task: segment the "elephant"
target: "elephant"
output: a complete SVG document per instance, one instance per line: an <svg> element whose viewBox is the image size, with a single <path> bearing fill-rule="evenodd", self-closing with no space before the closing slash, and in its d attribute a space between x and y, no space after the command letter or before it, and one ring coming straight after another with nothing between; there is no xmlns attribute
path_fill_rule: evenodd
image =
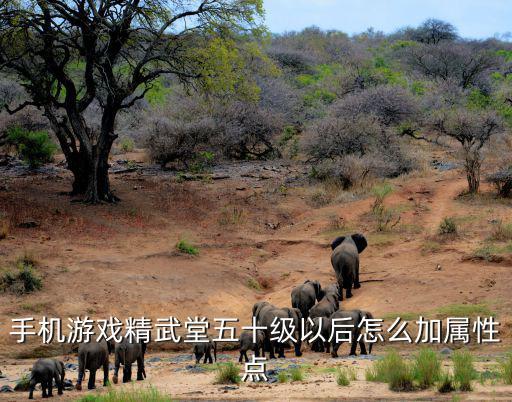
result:
<svg viewBox="0 0 512 402"><path fill-rule="evenodd" d="M331 315L333 313L339 309L339 300L341 297L342 290L340 288L338 284L333 284L325 288L324 295L320 302L315 305L310 309L309 313L309 317L312 319L318 317L322 317L329 318Z"/></svg>
<svg viewBox="0 0 512 402"><path fill-rule="evenodd" d="M29 386L29 399L33 399L33 394L36 384L40 383L42 388L42 398L53 397L53 381L55 380L59 395L63 395L63 386L65 374L64 363L55 359L43 358L44 359L39 359L35 362L31 371Z"/></svg>
<svg viewBox="0 0 512 402"><path fill-rule="evenodd" d="M359 254L364 251L368 244L366 238L361 234L352 234L354 235L343 237L339 237L334 240L331 245L332 250L331 261L340 289L345 289L347 298L352 298L352 286L356 289L360 288L359 271ZM343 300L343 295L340 299Z"/></svg>
<svg viewBox="0 0 512 402"><path fill-rule="evenodd" d="M102 340L98 342L94 340L90 342L80 344L78 348L78 365L79 363L78 377L76 385L76 390L82 390L82 385L81 385L85 375L85 370L89 370L88 390L95 389L96 371L103 367L104 380L103 381L103 386L108 386L109 356L113 349L113 343Z"/></svg>
<svg viewBox="0 0 512 402"><path fill-rule="evenodd" d="M217 346L216 342L209 338L208 342L199 342L194 345L193 351L196 360L196 364L199 364L201 358L204 356L204 364L208 363L213 364L213 360L211 354L212 350L213 351L215 362L217 361Z"/></svg>
<svg viewBox="0 0 512 402"><path fill-rule="evenodd" d="M356 351L357 345L359 342L360 350L361 355L367 355L366 346L363 339L358 341L358 338L361 333L361 329L359 326L363 319L373 319L373 315L369 312L360 310L340 310L332 314L331 319L332 323L334 319L349 318L349 320L343 321L343 325L348 325L353 326L352 333L352 340L350 352L350 356L356 356ZM338 357L337 352L342 342L336 342L336 337L334 333L330 344L332 345L331 356L334 358ZM371 354L373 343L370 343L368 353Z"/></svg>
<svg viewBox="0 0 512 402"><path fill-rule="evenodd" d="M302 315L299 309L295 308L279 308L265 303L257 312L258 316L258 325L265 327L265 347L270 353L270 358L275 360L275 351L278 351L278 358L285 358L284 351L286 344L284 343L280 343L276 340L271 340L271 338L276 337L275 334L271 334L273 328L272 323L277 319L281 320L288 319L292 319L294 330L294 341L295 355L298 357L302 356L301 347L302 323ZM282 321L285 325L288 320Z"/></svg>
<svg viewBox="0 0 512 402"><path fill-rule="evenodd" d="M296 287L292 289L291 296L291 301L292 307L297 308L300 310L303 317L307 318L309 314L309 310L315 305L315 303L320 301L324 295L324 293L319 282L315 280L315 281L306 280L303 284Z"/></svg>
<svg viewBox="0 0 512 402"><path fill-rule="evenodd" d="M265 337L265 333L261 330L256 330L256 343L254 343L253 335L253 331L245 331L241 333L240 338L240 352L239 363L242 363L243 358L245 358L245 362L249 362L249 359L247 355L247 350L253 350L255 357L260 357L260 349L262 353L262 357L265 357L264 343Z"/></svg>
<svg viewBox="0 0 512 402"><path fill-rule="evenodd" d="M312 324L309 324L307 333L311 332L314 337L318 334L322 336L311 343L312 351L319 352L323 352L330 353L330 344L328 340L331 333L332 323L330 318L322 317L316 317L312 319ZM323 337L324 341L321 341Z"/></svg>
<svg viewBox="0 0 512 402"><path fill-rule="evenodd" d="M144 364L144 356L146 351L147 345L145 342L136 342L133 340L128 340L125 336L120 343L116 343L114 352L115 358L114 374L112 379L114 384L118 384L118 374L121 363L123 365L123 383L131 382L132 366L133 362L137 362L137 382L146 379L146 374Z"/></svg>
<svg viewBox="0 0 512 402"><path fill-rule="evenodd" d="M259 324L260 322L260 317L267 311L275 308L277 307L273 305L268 302L264 301L262 302L258 302L253 305L252 314L252 316L256 319L256 323Z"/></svg>

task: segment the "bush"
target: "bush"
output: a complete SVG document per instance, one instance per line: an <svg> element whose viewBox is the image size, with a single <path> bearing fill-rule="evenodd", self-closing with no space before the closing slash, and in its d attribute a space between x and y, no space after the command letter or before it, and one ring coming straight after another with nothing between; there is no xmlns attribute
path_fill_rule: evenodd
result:
<svg viewBox="0 0 512 402"><path fill-rule="evenodd" d="M458 386L461 391L472 391L471 382L476 376L476 372L473 365L473 360L472 355L468 352L459 350L454 352L452 359L454 364L454 379Z"/></svg>
<svg viewBox="0 0 512 402"><path fill-rule="evenodd" d="M33 292L42 288L42 280L36 272L36 270L32 262L23 258L17 261L15 269L5 271L0 277L0 289L14 293L19 295Z"/></svg>
<svg viewBox="0 0 512 402"><path fill-rule="evenodd" d="M507 241L512 240L512 224L508 223L508 224L503 223L501 220L494 225L493 232L491 236L491 240L500 241Z"/></svg>
<svg viewBox="0 0 512 402"><path fill-rule="evenodd" d="M409 391L413 390L413 373L411 368L396 351L391 351L386 354L384 358L375 362L366 372L366 377L367 381L385 382L389 384L389 388L394 391Z"/></svg>
<svg viewBox="0 0 512 402"><path fill-rule="evenodd" d="M241 379L239 373L240 375L240 370L238 366L231 362L224 365L220 365L217 370L216 383L219 384L236 384L240 383Z"/></svg>
<svg viewBox="0 0 512 402"><path fill-rule="evenodd" d="M125 137L121 139L119 144L122 151L126 153L127 152L133 152L134 148L135 148L135 144L133 139L128 137Z"/></svg>
<svg viewBox="0 0 512 402"><path fill-rule="evenodd" d="M196 256L200 253L199 252L198 248L192 245L187 241L183 239L182 239L177 242L176 247L176 248L179 252L191 255Z"/></svg>
<svg viewBox="0 0 512 402"><path fill-rule="evenodd" d="M288 380L288 374L284 371L280 371L277 378L279 383L286 383Z"/></svg>
<svg viewBox="0 0 512 402"><path fill-rule="evenodd" d="M438 388L438 392L443 393L447 393L451 392L455 390L455 388L453 384L453 379L452 375L448 372L443 372L445 373L442 373L439 380L437 390Z"/></svg>
<svg viewBox="0 0 512 402"><path fill-rule="evenodd" d="M425 389L430 387L437 381L439 380L441 371L441 363L436 352L428 348L424 348L415 357L413 369L414 377L421 388Z"/></svg>
<svg viewBox="0 0 512 402"><path fill-rule="evenodd" d="M350 367L351 368L341 368L337 371L336 376L336 383L340 386L348 386L350 383L350 381L354 381L358 378L354 369Z"/></svg>
<svg viewBox="0 0 512 402"><path fill-rule="evenodd" d="M77 400L79 402L137 402L141 401L152 402L170 402L173 400L169 397L164 395L155 388L151 387L147 389L136 389L134 388L129 390L125 389L121 390L116 390L109 388L107 392L102 394L93 394L85 396Z"/></svg>
<svg viewBox="0 0 512 402"><path fill-rule="evenodd" d="M297 368L292 368L290 371L291 381L303 381L304 379L304 375L303 371L301 367L295 367Z"/></svg>
<svg viewBox="0 0 512 402"><path fill-rule="evenodd" d="M31 131L17 127L13 127L8 130L7 139L8 143L15 147L19 156L32 168L36 168L44 164L52 161L54 155L57 150L57 146L52 142L46 131Z"/></svg>
<svg viewBox="0 0 512 402"><path fill-rule="evenodd" d="M457 226L454 218L450 217L445 217L440 224L438 231L439 234L441 235L456 234L457 232Z"/></svg>
<svg viewBox="0 0 512 402"><path fill-rule="evenodd" d="M500 366L501 376L505 384L510 385L512 385L512 353L508 353L505 359L505 360L500 363Z"/></svg>

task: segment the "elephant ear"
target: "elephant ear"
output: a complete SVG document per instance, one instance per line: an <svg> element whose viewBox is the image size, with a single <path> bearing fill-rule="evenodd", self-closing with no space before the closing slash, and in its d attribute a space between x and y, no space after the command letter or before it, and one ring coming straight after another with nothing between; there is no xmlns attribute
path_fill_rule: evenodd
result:
<svg viewBox="0 0 512 402"><path fill-rule="evenodd" d="M361 253L363 251L364 251L368 244L366 238L361 234L353 234L351 237L356 245L358 252L359 253Z"/></svg>
<svg viewBox="0 0 512 402"><path fill-rule="evenodd" d="M345 239L345 238L346 237L342 236L337 238L331 243L331 249L333 250L341 244Z"/></svg>

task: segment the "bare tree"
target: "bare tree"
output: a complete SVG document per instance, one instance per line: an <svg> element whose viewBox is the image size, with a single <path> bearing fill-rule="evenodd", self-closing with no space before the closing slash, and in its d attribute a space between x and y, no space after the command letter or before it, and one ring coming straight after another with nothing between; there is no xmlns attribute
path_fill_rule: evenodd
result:
<svg viewBox="0 0 512 402"><path fill-rule="evenodd" d="M5 105L9 113L15 113L29 106L41 108L50 122L74 177L73 194L85 194L85 201L92 203L118 200L111 192L108 174L108 158L113 143L116 138L115 125L118 113L131 107L149 91L156 80L163 74L173 74L183 83L192 84L208 77L212 70L206 50L215 38L229 39L230 32L242 33L258 26L259 18L263 13L261 0L174 0L170 2L162 0L36 0L32 1L0 0L0 69L16 76L27 92L29 98L16 106ZM96 130L88 124L84 115L96 102L99 106L99 126Z"/></svg>
<svg viewBox="0 0 512 402"><path fill-rule="evenodd" d="M450 41L457 39L457 31L455 27L451 24L447 22L437 19L431 18L423 22L419 27L412 31L412 39L421 42L429 44L437 44L443 40Z"/></svg>

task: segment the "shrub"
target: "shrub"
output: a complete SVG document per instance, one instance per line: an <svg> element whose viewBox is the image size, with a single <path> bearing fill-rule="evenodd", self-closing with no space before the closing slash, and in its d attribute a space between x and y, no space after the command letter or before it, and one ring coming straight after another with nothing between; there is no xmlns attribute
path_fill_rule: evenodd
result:
<svg viewBox="0 0 512 402"><path fill-rule="evenodd" d="M500 170L487 176L486 181L493 184L495 187L499 196L502 197L510 197L512 192L512 167L508 167L508 168Z"/></svg>
<svg viewBox="0 0 512 402"><path fill-rule="evenodd" d="M24 258L18 260L14 269L5 271L0 277L0 289L14 293L19 295L33 292L42 288L42 281L37 272L32 262L28 261Z"/></svg>
<svg viewBox="0 0 512 402"><path fill-rule="evenodd" d="M445 217L442 221L439 226L438 233L441 235L456 234L457 232L457 226L454 218L450 217Z"/></svg>
<svg viewBox="0 0 512 402"><path fill-rule="evenodd" d="M288 380L288 374L284 371L280 371L277 378L279 383L286 383Z"/></svg>
<svg viewBox="0 0 512 402"><path fill-rule="evenodd" d="M438 392L443 393L447 393L451 392L455 390L455 388L453 384L453 378L451 374L447 371L443 373L442 373L438 382L438 387L437 385Z"/></svg>
<svg viewBox="0 0 512 402"><path fill-rule="evenodd" d="M391 185L387 183L382 183L384 184L377 185L373 187L372 192L375 197L374 202L372 206L372 213L375 218L377 222L377 230L382 231L386 230L390 227L394 227L399 223L400 219L400 215L396 214L390 209L384 205L384 201L387 196L392 193L393 189Z"/></svg>
<svg viewBox="0 0 512 402"><path fill-rule="evenodd" d="M365 373L367 381L385 382L389 384L389 388L394 391L409 391L413 389L413 373L411 368L396 351L391 351L386 354L384 358L375 362Z"/></svg>
<svg viewBox="0 0 512 402"><path fill-rule="evenodd" d="M57 147L51 140L46 131L31 131L18 127L13 127L8 130L7 139L8 143L15 147L19 156L32 168L36 168L46 163L51 162L56 151Z"/></svg>
<svg viewBox="0 0 512 402"><path fill-rule="evenodd" d="M414 365L413 370L415 380L419 383L420 388L426 389L433 385L440 377L441 367L441 363L436 352L429 348L425 348L420 351L415 357Z"/></svg>
<svg viewBox="0 0 512 402"><path fill-rule="evenodd" d="M501 376L505 384L512 385L512 352L507 354L506 358L500 364L500 366Z"/></svg>
<svg viewBox="0 0 512 402"><path fill-rule="evenodd" d="M507 241L512 240L512 224L508 223L508 224L503 223L500 219L494 226L493 231L491 236L491 240L500 241Z"/></svg>
<svg viewBox="0 0 512 402"><path fill-rule="evenodd" d="M301 367L295 367L290 370L291 381L303 381L304 379L304 375L303 371Z"/></svg>
<svg viewBox="0 0 512 402"><path fill-rule="evenodd" d="M472 391L471 382L476 376L476 372L473 365L473 360L472 356L468 351L459 350L454 352L452 359L454 364L454 379L458 386L461 391Z"/></svg>
<svg viewBox="0 0 512 402"><path fill-rule="evenodd" d="M355 370L352 367L348 368L339 368L336 374L336 381L339 386L348 386L350 383L350 381L354 381L358 378L357 377Z"/></svg>
<svg viewBox="0 0 512 402"><path fill-rule="evenodd" d="M249 278L247 282L247 286L250 288L258 291L261 290L261 286L257 280L251 277L252 278Z"/></svg>
<svg viewBox="0 0 512 402"><path fill-rule="evenodd" d="M183 239L182 239L177 242L176 247L176 248L179 252L191 255L196 256L200 253L199 252L198 248L194 246L187 241Z"/></svg>
<svg viewBox="0 0 512 402"><path fill-rule="evenodd" d="M135 148L135 144L133 139L128 137L125 137L121 139L119 144L122 151L126 153L127 152L133 152L134 148Z"/></svg>
<svg viewBox="0 0 512 402"><path fill-rule="evenodd" d="M214 381L218 384L238 384L241 380L240 375L240 371L238 366L231 362L224 365L220 365L217 370L216 381Z"/></svg>
<svg viewBox="0 0 512 402"><path fill-rule="evenodd" d="M150 387L146 389L136 389L134 388L130 389L116 390L111 388L110 387L106 393L99 394L91 394L78 399L78 402L137 402L141 401L152 402L170 402L173 400L169 397L164 395L154 387Z"/></svg>

